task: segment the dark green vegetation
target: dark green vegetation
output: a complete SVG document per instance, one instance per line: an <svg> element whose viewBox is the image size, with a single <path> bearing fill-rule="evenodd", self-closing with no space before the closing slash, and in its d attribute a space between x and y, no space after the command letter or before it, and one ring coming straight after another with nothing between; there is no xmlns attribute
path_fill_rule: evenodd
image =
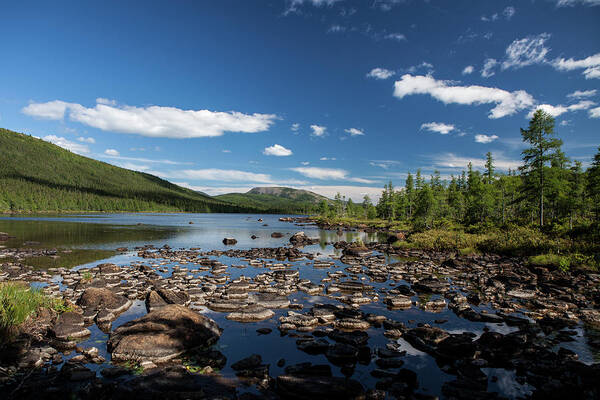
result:
<svg viewBox="0 0 600 400"><path fill-rule="evenodd" d="M54 299L47 296L39 290L31 288L22 283L14 282L8 282L6 283L0 283L0 337L5 338L14 333L13 331L23 323L31 316L35 316L38 311L43 308L47 308L59 313L69 310L63 300Z"/></svg>
<svg viewBox="0 0 600 400"><path fill-rule="evenodd" d="M163 211L212 212L252 212L257 210L224 202L205 195L170 183L152 175L125 169L75 154L45 141L26 135L0 128L0 212L73 211Z"/></svg>
<svg viewBox="0 0 600 400"><path fill-rule="evenodd" d="M362 204L342 201L338 196L332 207L322 202L319 214L330 222L344 219L397 229L403 229L412 232L407 241L398 245L442 250L483 251L522 256L546 256L530 259L535 263L555 265L564 269L573 266L592 267L600 265L600 147L590 168L584 171L580 162L569 160L561 150L562 141L555 136L553 117L538 109L531 120L527 129L521 129L522 139L528 147L522 152L523 165L516 170L509 170L507 174L501 174L496 171L492 154L488 153L484 173L476 171L470 163L460 176L451 176L449 182L442 180L437 170L427 181L418 169L415 177L409 173L404 188L396 191L391 182L386 186L376 207L367 196Z"/></svg>
<svg viewBox="0 0 600 400"><path fill-rule="evenodd" d="M256 208L262 212L275 212L308 214L316 212L319 201L331 202L325 197L309 191L282 187L256 187L245 193L233 193L215 196L216 199L244 206Z"/></svg>
<svg viewBox="0 0 600 400"><path fill-rule="evenodd" d="M116 254L116 252L111 250L83 249L57 250L56 254L52 256L37 256L28 257L19 260L8 257L4 258L2 262L17 262L37 268L43 269L63 267L64 268L69 268L108 258Z"/></svg>

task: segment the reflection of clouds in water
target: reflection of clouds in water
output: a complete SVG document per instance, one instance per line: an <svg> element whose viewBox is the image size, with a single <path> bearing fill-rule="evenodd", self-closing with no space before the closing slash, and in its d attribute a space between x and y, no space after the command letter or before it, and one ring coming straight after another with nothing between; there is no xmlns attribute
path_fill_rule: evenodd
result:
<svg viewBox="0 0 600 400"><path fill-rule="evenodd" d="M429 357L427 353L421 351L416 349L405 340L401 338L400 338L396 341L400 346L400 350L402 351L406 351L408 356L409 355L419 357Z"/></svg>
<svg viewBox="0 0 600 400"><path fill-rule="evenodd" d="M516 381L516 376L515 372L504 369L488 368L482 368L482 370L490 379L493 375L499 379L495 382L488 378L488 391L498 392L505 396L513 398L531 395L534 388L527 384L522 385Z"/></svg>

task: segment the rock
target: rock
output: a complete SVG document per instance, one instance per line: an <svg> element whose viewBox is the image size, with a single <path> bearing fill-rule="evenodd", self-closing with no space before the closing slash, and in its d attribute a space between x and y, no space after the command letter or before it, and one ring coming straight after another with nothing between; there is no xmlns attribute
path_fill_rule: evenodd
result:
<svg viewBox="0 0 600 400"><path fill-rule="evenodd" d="M270 318L274 315L273 311L265 308L257 304L252 304L254 305L249 305L227 315L226 318L230 320L241 322L251 322L262 321Z"/></svg>
<svg viewBox="0 0 600 400"><path fill-rule="evenodd" d="M410 297L406 296L399 295L399 296L390 297L386 298L386 304L387 304L389 308L396 309L407 309L411 307L412 306L412 302Z"/></svg>
<svg viewBox="0 0 600 400"><path fill-rule="evenodd" d="M372 254L372 253L373 252L363 245L358 244L354 244L349 247L346 247L342 252L344 255L354 257L364 257L368 256Z"/></svg>
<svg viewBox="0 0 600 400"><path fill-rule="evenodd" d="M406 332L403 336L406 341L419 350L427 352L431 352L433 347L434 347L443 340L449 337L449 334L445 331L437 327L432 327L425 325L425 326L414 328Z"/></svg>
<svg viewBox="0 0 600 400"><path fill-rule="evenodd" d="M173 304L162 307L142 317L124 324L111 333L107 346L108 350L112 355L112 359L117 361L138 360L147 360L160 363L176 357L185 351L201 346L209 346L215 343L220 336L222 331L214 321L200 314L194 312L180 305Z"/></svg>
<svg viewBox="0 0 600 400"><path fill-rule="evenodd" d="M82 381L89 380L95 378L96 373L88 368L80 364L76 363L65 363L61 369L60 374L64 379L71 381Z"/></svg>
<svg viewBox="0 0 600 400"><path fill-rule="evenodd" d="M237 242L238 241L234 238L224 238L223 240L223 244L228 245L235 245Z"/></svg>
<svg viewBox="0 0 600 400"><path fill-rule="evenodd" d="M398 233L390 234L387 239L387 243L390 244L397 243L395 242L401 241L405 241L406 239L406 237L404 233L400 232Z"/></svg>
<svg viewBox="0 0 600 400"><path fill-rule="evenodd" d="M278 232L273 232L271 235L272 238L282 238L284 235L282 233Z"/></svg>
<svg viewBox="0 0 600 400"><path fill-rule="evenodd" d="M357 319L351 318L344 318L334 322L334 327L338 329L349 330L366 330L371 326L369 322Z"/></svg>
<svg viewBox="0 0 600 400"><path fill-rule="evenodd" d="M328 337L333 340L337 342L348 344L355 346L362 346L367 344L369 336L366 332L362 331L343 332L338 330L334 330L328 333Z"/></svg>
<svg viewBox="0 0 600 400"><path fill-rule="evenodd" d="M251 298L259 305L266 308L276 308L274 309L287 308L290 304L289 299L285 296L281 296L274 293L260 293L255 296Z"/></svg>
<svg viewBox="0 0 600 400"><path fill-rule="evenodd" d="M272 329L268 328L260 328L255 331L261 335L266 335L271 333L272 331Z"/></svg>
<svg viewBox="0 0 600 400"><path fill-rule="evenodd" d="M354 380L339 377L321 376L307 376L281 375L277 377L277 391L282 397L287 399L310 400L322 399L337 400L356 400L365 398L365 394L364 389L360 383Z"/></svg>
<svg viewBox="0 0 600 400"><path fill-rule="evenodd" d="M290 237L290 243L294 245L295 246L302 246L314 244L319 242L319 239L312 239L307 236L304 232L298 232L296 233Z"/></svg>
<svg viewBox="0 0 600 400"><path fill-rule="evenodd" d="M132 302L128 299L120 295L116 294L109 289L103 288L90 287L86 289L78 300L76 304L87 310L91 310L96 311L105 310L115 315L117 315L127 310L131 306ZM115 265L113 264L102 264L105 265Z"/></svg>
<svg viewBox="0 0 600 400"><path fill-rule="evenodd" d="M90 336L91 332L83 326L84 324L83 316L74 312L67 312L60 315L51 330L55 338L62 341L71 341L71 340L84 338Z"/></svg>

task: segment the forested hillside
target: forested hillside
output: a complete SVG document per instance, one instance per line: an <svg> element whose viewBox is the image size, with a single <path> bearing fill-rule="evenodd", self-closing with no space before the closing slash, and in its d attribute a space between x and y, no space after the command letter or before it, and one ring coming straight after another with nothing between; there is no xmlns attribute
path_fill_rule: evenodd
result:
<svg viewBox="0 0 600 400"><path fill-rule="evenodd" d="M251 212L256 211L253 207L234 205L178 186L152 175L125 169L75 154L48 142L23 134L0 128L0 212L73 211L178 211L201 212Z"/></svg>
<svg viewBox="0 0 600 400"><path fill-rule="evenodd" d="M248 206L257 208L265 212L276 210L280 212L310 214L316 212L320 201L330 202L327 198L312 192L308 191L284 187L256 187L245 193L232 193L216 196L214 198L243 206Z"/></svg>

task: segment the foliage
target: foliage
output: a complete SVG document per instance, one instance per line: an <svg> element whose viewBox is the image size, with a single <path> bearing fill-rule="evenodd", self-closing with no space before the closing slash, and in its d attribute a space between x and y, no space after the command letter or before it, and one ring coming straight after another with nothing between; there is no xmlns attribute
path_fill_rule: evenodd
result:
<svg viewBox="0 0 600 400"><path fill-rule="evenodd" d="M33 316L42 308L48 308L60 313L70 310L62 300L52 298L46 295L40 290L31 288L22 283L16 282L0 283L0 333L6 334L23 323L28 317Z"/></svg>

